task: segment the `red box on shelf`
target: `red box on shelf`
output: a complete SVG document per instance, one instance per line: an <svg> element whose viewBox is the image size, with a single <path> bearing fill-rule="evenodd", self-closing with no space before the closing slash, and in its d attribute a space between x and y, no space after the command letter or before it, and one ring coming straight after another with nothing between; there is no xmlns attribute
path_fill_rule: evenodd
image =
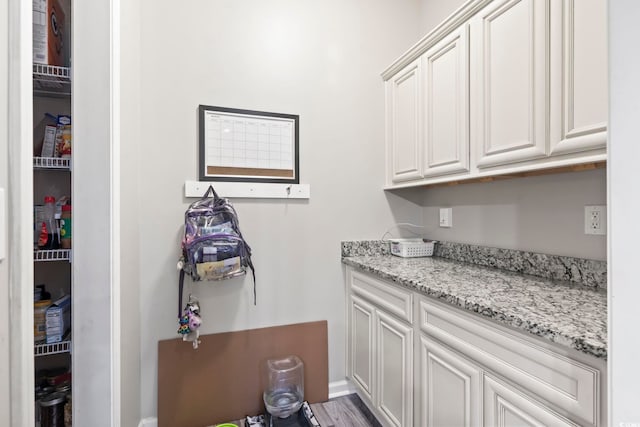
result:
<svg viewBox="0 0 640 427"><path fill-rule="evenodd" d="M57 66L64 66L64 47L63 38L65 18L64 11L57 0L33 0L33 62L38 63Z"/></svg>

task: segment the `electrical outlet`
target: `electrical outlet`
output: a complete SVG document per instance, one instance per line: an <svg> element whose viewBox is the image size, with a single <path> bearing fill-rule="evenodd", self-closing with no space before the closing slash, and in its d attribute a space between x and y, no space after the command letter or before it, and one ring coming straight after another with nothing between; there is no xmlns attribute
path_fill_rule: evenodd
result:
<svg viewBox="0 0 640 427"><path fill-rule="evenodd" d="M602 205L592 205L590 206L585 206L585 216L584 218L585 234L592 235L606 235L606 206Z"/></svg>
<svg viewBox="0 0 640 427"><path fill-rule="evenodd" d="M440 208L439 215L439 226L442 227L451 228L452 226L452 208Z"/></svg>

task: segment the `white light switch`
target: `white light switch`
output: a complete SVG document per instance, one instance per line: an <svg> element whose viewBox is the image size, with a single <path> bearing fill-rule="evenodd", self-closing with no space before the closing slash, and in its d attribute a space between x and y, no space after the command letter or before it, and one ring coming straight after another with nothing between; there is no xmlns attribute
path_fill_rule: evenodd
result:
<svg viewBox="0 0 640 427"><path fill-rule="evenodd" d="M439 219L439 226L441 227L445 227L449 228L452 227L452 208L440 208Z"/></svg>
<svg viewBox="0 0 640 427"><path fill-rule="evenodd" d="M0 261L4 260L6 256L6 250L7 234L8 232L6 224L6 213L5 192L3 188L0 188Z"/></svg>

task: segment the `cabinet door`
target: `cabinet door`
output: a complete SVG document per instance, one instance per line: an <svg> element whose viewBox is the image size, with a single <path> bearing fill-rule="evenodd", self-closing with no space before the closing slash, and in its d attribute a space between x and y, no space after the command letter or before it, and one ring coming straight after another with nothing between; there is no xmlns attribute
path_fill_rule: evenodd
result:
<svg viewBox="0 0 640 427"><path fill-rule="evenodd" d="M545 157L547 153L546 123L547 111L546 71L547 67L547 24L548 0L500 0L493 2L478 13L472 20L471 36L472 68L472 88L473 122L476 131L472 133L472 144L477 151L477 168L484 168Z"/></svg>
<svg viewBox="0 0 640 427"><path fill-rule="evenodd" d="M450 426L469 427L482 425L481 413L482 391L481 383L482 373L480 368L463 358L453 351L439 344L423 334L420 343L420 368L421 372L420 391L420 412L421 420L420 425L427 427Z"/></svg>
<svg viewBox="0 0 640 427"><path fill-rule="evenodd" d="M547 408L523 394L491 377L485 375L484 382L484 422L485 426L503 427L524 426L540 427L545 426L576 426L578 425Z"/></svg>
<svg viewBox="0 0 640 427"><path fill-rule="evenodd" d="M421 110L421 97L420 93L421 79L421 69L420 60L418 59L406 67L387 82L387 118L388 122L387 129L387 138L389 142L390 173L392 182L399 182L421 178L422 139L420 122Z"/></svg>
<svg viewBox="0 0 640 427"><path fill-rule="evenodd" d="M374 308L363 300L355 296L350 296L350 314L351 318L350 331L350 346L349 350L351 379L372 402L374 378Z"/></svg>
<svg viewBox="0 0 640 427"><path fill-rule="evenodd" d="M426 52L422 57L424 74L425 100L424 130L425 134L425 156L423 176L432 176L469 171L469 111L468 24L462 26Z"/></svg>
<svg viewBox="0 0 640 427"><path fill-rule="evenodd" d="M564 0L552 2L551 19L551 109L550 134L552 155L602 148L606 146L607 117L608 111L607 44L607 9L606 0Z"/></svg>
<svg viewBox="0 0 640 427"><path fill-rule="evenodd" d="M377 395L375 403L380 415L384 417L387 425L398 426L413 426L413 331L412 327L378 310L377 315L377 341L376 345L378 366L377 373Z"/></svg>

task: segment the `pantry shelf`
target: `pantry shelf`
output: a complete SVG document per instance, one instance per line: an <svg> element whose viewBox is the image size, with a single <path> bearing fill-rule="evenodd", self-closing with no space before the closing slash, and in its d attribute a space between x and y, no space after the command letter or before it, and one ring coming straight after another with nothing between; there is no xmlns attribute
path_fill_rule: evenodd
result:
<svg viewBox="0 0 640 427"><path fill-rule="evenodd" d="M68 340L57 343L47 344L36 344L34 348L34 354L37 358L37 356L44 356L63 353L71 353L71 342L72 341Z"/></svg>
<svg viewBox="0 0 640 427"><path fill-rule="evenodd" d="M41 64L33 63L33 89L34 95L38 96L71 97L71 71L69 67L64 67Z"/></svg>
<svg viewBox="0 0 640 427"><path fill-rule="evenodd" d="M57 249L55 250L34 250L34 262L55 261L71 261L71 249Z"/></svg>
<svg viewBox="0 0 640 427"><path fill-rule="evenodd" d="M33 165L34 169L46 169L67 170L71 170L71 159L67 158L51 157L33 157Z"/></svg>

